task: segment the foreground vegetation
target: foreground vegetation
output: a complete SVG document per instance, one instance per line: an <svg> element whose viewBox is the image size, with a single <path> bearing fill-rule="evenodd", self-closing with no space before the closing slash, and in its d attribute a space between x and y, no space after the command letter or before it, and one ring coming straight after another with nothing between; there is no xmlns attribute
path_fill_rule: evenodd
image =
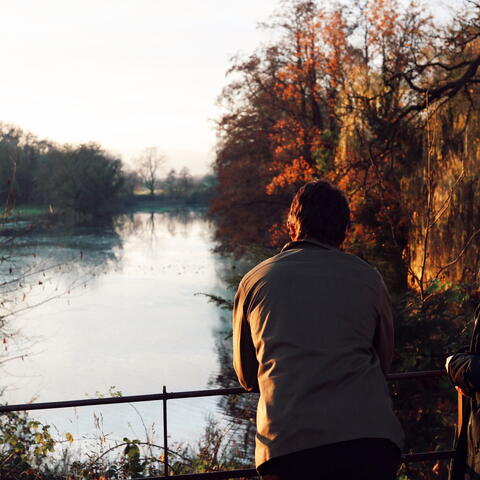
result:
<svg viewBox="0 0 480 480"><path fill-rule="evenodd" d="M75 449L77 440L68 432L63 439L53 439L50 426L30 419L26 414L8 413L0 418L0 475L2 479L9 480L25 479L30 480L116 479L141 478L145 476L160 476L164 474L164 450L153 434L147 431L145 440L124 438L120 441L107 441L104 433L100 431L93 450L81 456ZM221 426L212 420L208 420L204 434L196 446L191 446L175 443L169 448L169 467L171 474L198 473L219 470L229 470L245 467L235 437L235 433L230 426Z"/></svg>

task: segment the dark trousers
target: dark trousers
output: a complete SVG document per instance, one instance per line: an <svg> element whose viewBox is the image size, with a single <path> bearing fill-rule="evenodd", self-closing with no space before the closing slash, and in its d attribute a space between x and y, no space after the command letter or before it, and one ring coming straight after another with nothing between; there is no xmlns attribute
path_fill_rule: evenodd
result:
<svg viewBox="0 0 480 480"><path fill-rule="evenodd" d="M259 466L258 471L260 475L277 475L283 480L395 480L397 471L401 458L400 449L390 441L385 439L357 439L304 450L283 456L274 458Z"/></svg>

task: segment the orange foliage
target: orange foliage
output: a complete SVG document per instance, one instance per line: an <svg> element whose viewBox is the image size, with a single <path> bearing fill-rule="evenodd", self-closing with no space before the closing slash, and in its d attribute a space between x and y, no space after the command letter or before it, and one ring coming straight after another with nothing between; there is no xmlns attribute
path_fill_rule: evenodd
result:
<svg viewBox="0 0 480 480"><path fill-rule="evenodd" d="M293 184L304 183L313 180L318 172L301 157L295 158L288 164L282 164L279 162L274 162L274 166L272 169L276 168L281 169L281 173L275 176L266 188L266 193L269 195L273 194L278 188L283 188L287 185Z"/></svg>
<svg viewBox="0 0 480 480"><path fill-rule="evenodd" d="M283 63L273 82L273 89L276 103L283 104L283 114L276 122L270 135L273 148L272 171L274 175L265 192L270 195L289 186L297 186L318 176L319 168L317 161L318 152L331 151L334 146L323 140L324 130L336 130L335 114L336 100L335 90L342 82L345 59L346 25L341 9L328 13L322 10L310 10L307 5L302 9L300 4L295 13L295 27L290 31L292 50L289 58Z"/></svg>
<svg viewBox="0 0 480 480"><path fill-rule="evenodd" d="M424 109L425 91L436 86L434 70L438 64L438 49L431 17L414 0L403 10L398 0L371 0L366 8L348 11L343 8L321 9L311 0L292 0L273 26L284 34L274 44L231 69L242 76L227 89L230 112L222 119L222 139L216 164L221 193L215 204L216 212L228 210L231 220L224 223L223 234L250 241L255 237L264 244L277 245L286 237L284 222L292 195L300 185L315 178L324 177L339 185L349 197L353 221L348 243L351 248L384 250L401 262L407 244L410 221L404 205L400 180L411 174L422 153L422 118L415 115ZM247 195L254 199L243 209L237 207ZM259 216L259 228L255 228L247 219ZM446 89L441 95L449 96Z"/></svg>

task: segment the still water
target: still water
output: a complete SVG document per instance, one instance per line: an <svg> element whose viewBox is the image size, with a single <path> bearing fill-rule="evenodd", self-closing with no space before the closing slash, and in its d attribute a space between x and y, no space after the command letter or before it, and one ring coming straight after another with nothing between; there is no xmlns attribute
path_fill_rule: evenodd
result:
<svg viewBox="0 0 480 480"><path fill-rule="evenodd" d="M124 214L107 227L77 229L73 232L30 235L20 240L15 252L22 257L20 269L32 263L48 270L27 294L24 303L34 306L20 314L11 325L17 330L14 341L8 340L9 356L24 355L5 364L2 383L6 388L1 401L11 403L64 400L109 395L110 388L125 395L159 393L165 384L169 391L205 389L219 368L215 344L221 331L222 317L228 316L199 292L229 296L222 280L231 265L213 251L212 228L200 210ZM69 431L77 442L88 442L100 432L111 439L142 438L156 430L161 439L162 402L151 402L132 405L41 411L32 415L56 427L60 436ZM201 434L208 415L219 415L214 398L169 401L169 432L173 440L195 444Z"/></svg>

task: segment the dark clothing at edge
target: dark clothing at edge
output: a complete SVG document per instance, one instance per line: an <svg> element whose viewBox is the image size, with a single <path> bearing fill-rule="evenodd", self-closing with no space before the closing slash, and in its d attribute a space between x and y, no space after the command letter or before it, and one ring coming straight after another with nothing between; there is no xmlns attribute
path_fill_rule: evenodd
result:
<svg viewBox="0 0 480 480"><path fill-rule="evenodd" d="M398 447L389 440L381 439L357 439L305 450L269 460L258 468L259 475L277 475L282 480L395 480L397 471L401 458L401 453Z"/></svg>
<svg viewBox="0 0 480 480"><path fill-rule="evenodd" d="M480 306L475 313L475 324L470 347L467 351L456 353L451 359L448 365L448 373L452 383L460 388L468 398L464 403L462 430L457 440L456 451L450 476L450 480L480 480Z"/></svg>

